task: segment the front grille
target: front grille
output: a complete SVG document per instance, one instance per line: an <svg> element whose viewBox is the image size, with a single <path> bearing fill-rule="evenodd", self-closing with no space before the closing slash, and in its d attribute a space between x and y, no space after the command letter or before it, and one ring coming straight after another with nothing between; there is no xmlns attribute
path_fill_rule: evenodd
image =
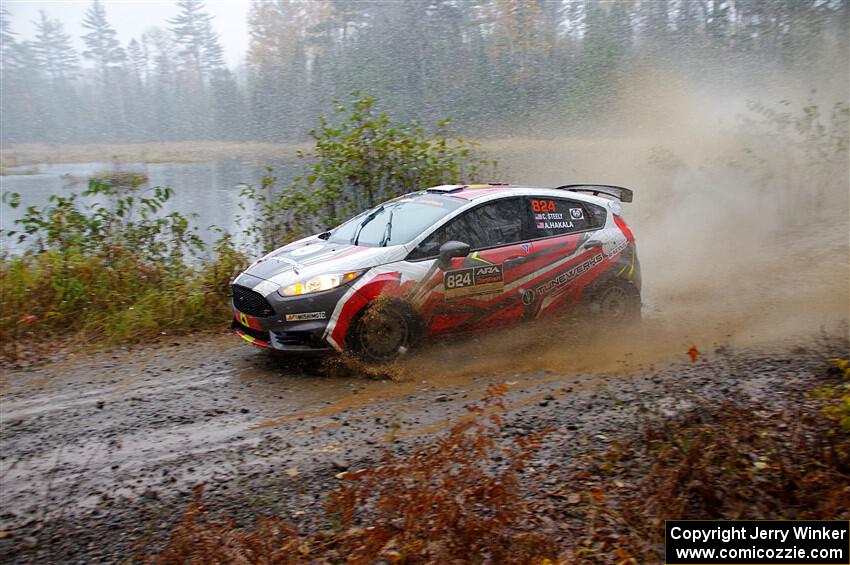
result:
<svg viewBox="0 0 850 565"><path fill-rule="evenodd" d="M233 305L237 310L246 314L258 317L265 317L273 315L274 311L266 299L261 295L254 291L239 285L232 285L233 301Z"/></svg>

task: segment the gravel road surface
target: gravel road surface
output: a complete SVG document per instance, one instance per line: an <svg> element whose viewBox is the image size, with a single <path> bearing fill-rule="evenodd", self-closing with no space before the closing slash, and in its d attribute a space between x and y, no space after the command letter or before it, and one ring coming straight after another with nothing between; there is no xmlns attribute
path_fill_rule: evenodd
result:
<svg viewBox="0 0 850 565"><path fill-rule="evenodd" d="M377 460L385 449L402 452L430 438L467 414L464 406L479 399L490 382L509 383L506 435L523 434L548 425L553 428L538 459L566 461L581 448L598 446L634 428L648 415L670 416L701 403L781 395L786 384L808 378L823 365L824 339L801 346L734 350L713 346L692 363L683 350L655 363L605 372L538 370L497 374L468 372L452 378L408 374L399 380L368 378L356 375L328 376L317 363L295 363L263 354L228 335L179 340L134 350L85 355L32 370L7 372L2 378L0 461L0 556L4 562L27 563L127 562L135 552L160 545L187 505L194 486L203 482L212 510L248 523L256 513L284 515L297 525L321 511L323 498L341 470L361 467ZM846 350L846 336L838 339L839 350Z"/></svg>

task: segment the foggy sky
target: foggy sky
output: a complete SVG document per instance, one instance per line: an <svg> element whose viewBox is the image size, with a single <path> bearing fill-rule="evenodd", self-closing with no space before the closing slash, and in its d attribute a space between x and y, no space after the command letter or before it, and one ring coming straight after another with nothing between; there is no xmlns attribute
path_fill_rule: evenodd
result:
<svg viewBox="0 0 850 565"><path fill-rule="evenodd" d="M39 10L44 10L48 18L61 20L67 32L74 38L76 48L81 51L84 47L81 38L85 31L80 24L86 11L91 4L91 0L46 0L42 1L0 0L1 4L11 13L11 28L20 40L33 39L35 32L34 21L39 18ZM139 39L144 31L151 26L169 27L166 20L177 16L178 8L173 0L103 0L109 22L118 31L118 37L124 47L133 38ZM206 0L206 12L214 16L213 27L219 35L228 66L233 67L241 63L248 46L247 19L249 0Z"/></svg>

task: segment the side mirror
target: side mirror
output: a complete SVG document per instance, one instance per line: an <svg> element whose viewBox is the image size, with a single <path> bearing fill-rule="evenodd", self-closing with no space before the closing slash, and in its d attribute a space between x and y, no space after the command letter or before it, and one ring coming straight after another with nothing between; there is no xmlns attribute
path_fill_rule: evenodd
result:
<svg viewBox="0 0 850 565"><path fill-rule="evenodd" d="M438 262L439 266L443 271L447 270L451 263L451 259L455 257L464 257L468 256L470 252L470 248L469 244L457 241L448 241L441 246L439 252L439 258Z"/></svg>

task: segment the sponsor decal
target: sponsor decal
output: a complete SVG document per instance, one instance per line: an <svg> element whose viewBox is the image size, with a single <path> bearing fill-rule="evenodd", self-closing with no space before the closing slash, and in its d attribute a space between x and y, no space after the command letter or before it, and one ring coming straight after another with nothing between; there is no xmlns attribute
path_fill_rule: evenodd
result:
<svg viewBox="0 0 850 565"><path fill-rule="evenodd" d="M309 312L305 313L301 313L287 314L285 318L287 322L300 321L305 321L325 319L326 317L326 312Z"/></svg>
<svg viewBox="0 0 850 565"><path fill-rule="evenodd" d="M571 219L578 220L584 219L583 209L579 208L570 208L569 210Z"/></svg>
<svg viewBox="0 0 850 565"><path fill-rule="evenodd" d="M524 305L529 306L535 302L536 298L536 292L532 289L527 289L522 292L521 298Z"/></svg>
<svg viewBox="0 0 850 565"><path fill-rule="evenodd" d="M603 254L598 254L593 257L561 273L556 277L537 286L534 290L536 293L541 295L562 286L583 274L606 259Z"/></svg>
<svg viewBox="0 0 850 565"><path fill-rule="evenodd" d="M444 287L447 297L453 297L492 292L498 290L504 286L502 265L491 264L449 271L444 274Z"/></svg>
<svg viewBox="0 0 850 565"><path fill-rule="evenodd" d="M528 253L530 248L530 244L526 243L523 243L521 246L524 252L527 253Z"/></svg>

